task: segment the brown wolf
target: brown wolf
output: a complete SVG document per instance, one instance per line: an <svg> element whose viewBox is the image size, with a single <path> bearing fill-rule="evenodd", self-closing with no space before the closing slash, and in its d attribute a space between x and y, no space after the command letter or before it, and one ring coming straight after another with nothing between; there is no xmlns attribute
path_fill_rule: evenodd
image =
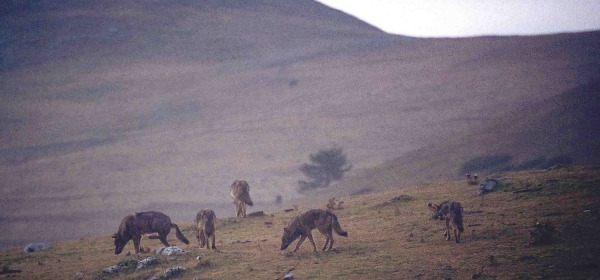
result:
<svg viewBox="0 0 600 280"><path fill-rule="evenodd" d="M293 251L296 252L307 237L312 244L314 251L317 251L316 246L311 233L313 229L317 228L319 232L327 237L325 244L322 250L331 249L334 242L333 238L332 229L338 234L345 237L349 234L342 229L335 214L329 211L318 209L312 209L294 218L288 226L284 230L282 238L281 250L285 250L293 241L300 237L300 239Z"/></svg>
<svg viewBox="0 0 600 280"><path fill-rule="evenodd" d="M428 207L433 211L433 219L445 220L446 224L446 230L443 235L446 236L446 240L451 240L451 234L450 232L451 228L454 232L456 244L460 242L460 234L464 231L463 222L463 209L462 205L458 202L452 201L445 201L438 205L430 203L428 203Z"/></svg>
<svg viewBox="0 0 600 280"><path fill-rule="evenodd" d="M133 239L135 250L139 255L140 249L140 242L142 234L151 233L158 233L158 236L152 236L148 238L154 239L158 238L164 245L168 247L170 246L167 240L167 236L170 232L172 226L176 231L176 237L185 244L189 244L189 242L180 230L176 224L172 223L170 218L166 215L160 212L151 211L147 212L131 213L124 217L120 225L117 233L113 234L115 249L115 254L120 254L127 243L132 239Z"/></svg>
<svg viewBox="0 0 600 280"><path fill-rule="evenodd" d="M246 205L253 206L253 202L249 194L249 186L247 182L243 180L235 180L232 184L230 188L230 195L233 199L233 202L236 207L236 216L238 217L243 216L241 217L246 217Z"/></svg>
<svg viewBox="0 0 600 280"><path fill-rule="evenodd" d="M195 221L197 228L198 233L197 236L201 248L206 245L206 248L209 249L209 244L208 239L211 238L212 244L212 249L216 249L215 244L215 226L216 216L213 210L209 209L204 209L197 213Z"/></svg>

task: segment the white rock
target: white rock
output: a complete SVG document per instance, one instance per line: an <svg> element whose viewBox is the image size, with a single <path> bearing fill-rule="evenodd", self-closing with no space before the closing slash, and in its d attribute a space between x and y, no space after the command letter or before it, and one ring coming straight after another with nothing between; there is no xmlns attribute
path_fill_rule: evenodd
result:
<svg viewBox="0 0 600 280"><path fill-rule="evenodd" d="M49 249L49 245L45 243L30 243L24 248L24 252L28 253L46 250Z"/></svg>
<svg viewBox="0 0 600 280"><path fill-rule="evenodd" d="M137 269L141 269L151 265L158 264L158 260L156 258L152 257L149 257L142 260L140 260L137 264Z"/></svg>
<svg viewBox="0 0 600 280"><path fill-rule="evenodd" d="M122 269L122 267L117 264L118 265L114 265L107 268L105 268L102 270L104 273L111 274L116 273Z"/></svg>
<svg viewBox="0 0 600 280"><path fill-rule="evenodd" d="M162 254L164 255L171 256L175 255L175 256L179 255L183 255L187 253L188 252L176 246L171 246L169 247L162 247L159 249L157 251L158 254Z"/></svg>

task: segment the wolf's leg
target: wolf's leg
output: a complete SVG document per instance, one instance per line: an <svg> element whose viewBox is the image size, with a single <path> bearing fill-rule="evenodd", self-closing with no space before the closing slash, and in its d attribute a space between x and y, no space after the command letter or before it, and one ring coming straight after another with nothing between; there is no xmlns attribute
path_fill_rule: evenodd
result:
<svg viewBox="0 0 600 280"><path fill-rule="evenodd" d="M210 243L210 238L205 232L204 237L205 241L206 249L209 249L210 246L209 241Z"/></svg>
<svg viewBox="0 0 600 280"><path fill-rule="evenodd" d="M204 231L205 230L201 230L199 233L200 239L199 238L200 244L200 248L203 248L205 245L206 241L206 237Z"/></svg>
<svg viewBox="0 0 600 280"><path fill-rule="evenodd" d="M322 249L322 251L325 251L328 245L330 240L329 237L327 237L324 245Z"/></svg>
<svg viewBox="0 0 600 280"><path fill-rule="evenodd" d="M133 239L134 245L135 250L136 254L139 254L140 251L140 247L141 235L134 235L132 239Z"/></svg>
<svg viewBox="0 0 600 280"><path fill-rule="evenodd" d="M205 243L205 237L204 232L203 230L199 230L198 233L198 240L200 244L200 248L203 248Z"/></svg>
<svg viewBox="0 0 600 280"><path fill-rule="evenodd" d="M245 202L241 202L242 208L242 213L243 217L246 217L246 204Z"/></svg>
<svg viewBox="0 0 600 280"><path fill-rule="evenodd" d="M446 239L447 241L451 240L451 238L450 225L448 220L446 220L446 234L447 232Z"/></svg>
<svg viewBox="0 0 600 280"><path fill-rule="evenodd" d="M302 235L295 248L293 251L294 252L296 252L299 248L306 238L306 236Z"/></svg>
<svg viewBox="0 0 600 280"><path fill-rule="evenodd" d="M311 233L309 232L307 236L313 247L314 252L317 252L316 245L313 238Z"/></svg>
<svg viewBox="0 0 600 280"><path fill-rule="evenodd" d="M212 239L212 249L216 249L215 242L215 234L213 233L211 237Z"/></svg>
<svg viewBox="0 0 600 280"><path fill-rule="evenodd" d="M456 243L459 243L460 241L460 233L455 226L454 231L455 239Z"/></svg>
<svg viewBox="0 0 600 280"><path fill-rule="evenodd" d="M167 241L167 237L166 239L167 235L165 234L159 233L159 239L163 244L164 245L166 246L164 247L170 247L169 243Z"/></svg>
<svg viewBox="0 0 600 280"><path fill-rule="evenodd" d="M333 236L332 227L328 227L322 231L319 229L319 230L322 234L326 236L326 238L327 238L324 246L322 250L324 251L326 250L328 245L329 245L329 250L331 250L334 241Z"/></svg>
<svg viewBox="0 0 600 280"><path fill-rule="evenodd" d="M236 213L236 217L240 217L242 214L242 208L241 201L237 199L235 201Z"/></svg>

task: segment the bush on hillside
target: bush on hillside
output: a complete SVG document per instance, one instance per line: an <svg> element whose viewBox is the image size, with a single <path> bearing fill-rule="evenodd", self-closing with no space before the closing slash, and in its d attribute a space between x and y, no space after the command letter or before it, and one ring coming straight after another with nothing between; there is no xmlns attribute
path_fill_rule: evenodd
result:
<svg viewBox="0 0 600 280"><path fill-rule="evenodd" d="M299 191L305 191L311 189L326 187L332 182L342 179L344 174L350 170L353 167L347 163L347 158L343 153L341 148L333 148L326 150L321 150L318 152L309 156L311 163L301 165L300 171L312 181L306 181L302 180L298 181Z"/></svg>

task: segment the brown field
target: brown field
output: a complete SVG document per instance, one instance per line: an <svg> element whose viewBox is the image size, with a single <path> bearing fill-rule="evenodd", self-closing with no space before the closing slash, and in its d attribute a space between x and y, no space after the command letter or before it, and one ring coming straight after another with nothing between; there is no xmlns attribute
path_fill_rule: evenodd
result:
<svg viewBox="0 0 600 280"><path fill-rule="evenodd" d="M465 165L478 168L500 158L501 164L476 171L483 175L522 167L545 169L551 163L600 164L600 136L596 125L600 122L600 32L525 36L423 39L387 34L357 19L310 0L180 1L158 4L154 2L8 1L1 4L0 66L0 248L19 247L31 242L49 242L109 234L129 211L161 210L177 221L191 221L189 213L205 207L213 208L219 218L234 215L227 189L234 179L248 180L255 205L250 211L276 209L275 196L282 195L286 206L320 197L373 193L463 177ZM298 168L314 152L333 147L342 147L353 167L344 181L318 193L298 194L296 181L305 179Z"/></svg>
<svg viewBox="0 0 600 280"><path fill-rule="evenodd" d="M313 253L307 241L294 255L282 254L279 250L282 229L293 216L311 207L324 207L326 201L312 205L300 205L298 210L286 213L280 210L259 217L217 219L217 251L198 248L196 239L189 245L184 245L171 234L169 242L190 252L184 256L165 257L150 253L126 256L127 251L133 252L133 245L128 243L122 255L114 256L112 240L108 235L52 243L50 250L27 254L16 248L0 251L1 266L22 271L21 273L5 274L0 278L35 279L73 279L78 272L86 279L147 279L177 265L187 268L182 279L281 279L289 271L298 279L591 279L600 274L599 251L600 167L557 167L552 169L493 174L501 182L499 190L481 197L475 194L476 186L468 185L463 181L439 182L376 194L343 198L345 208L335 210L342 226L350 235L346 238L335 235L336 242L332 251ZM429 201L440 202L446 198L461 201L465 210L465 229L461 244L445 241L442 235L444 228L443 222L432 220L426 205ZM157 257L160 264L139 270L134 268L112 275L101 272L102 269L121 262L134 262L149 256ZM554 241L548 244L534 245L530 236L536 222L551 223L555 226ZM142 239L142 246L155 251L161 246L158 240ZM194 237L192 224L181 220L179 224L188 238ZM315 231L315 240L318 246L323 244L325 238Z"/></svg>

